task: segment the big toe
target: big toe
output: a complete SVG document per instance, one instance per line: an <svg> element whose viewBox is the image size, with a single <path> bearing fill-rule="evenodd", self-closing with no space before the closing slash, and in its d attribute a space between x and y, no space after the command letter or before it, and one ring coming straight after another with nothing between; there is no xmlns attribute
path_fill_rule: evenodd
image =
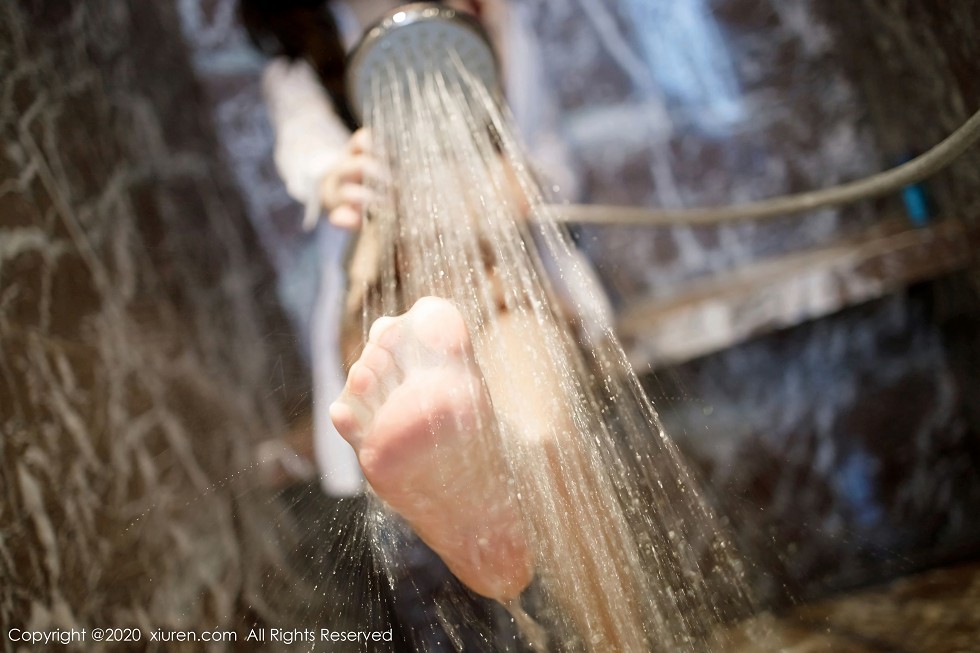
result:
<svg viewBox="0 0 980 653"><path fill-rule="evenodd" d="M419 299L408 312L405 317L414 338L421 346L430 352L444 356L453 356L468 355L471 350L471 343L466 325L460 311L448 300L432 296Z"/></svg>

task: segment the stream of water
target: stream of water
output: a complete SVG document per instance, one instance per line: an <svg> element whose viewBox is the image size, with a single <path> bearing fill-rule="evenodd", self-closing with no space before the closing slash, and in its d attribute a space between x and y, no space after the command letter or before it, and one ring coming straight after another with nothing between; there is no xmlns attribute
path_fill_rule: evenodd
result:
<svg viewBox="0 0 980 653"><path fill-rule="evenodd" d="M459 66L455 75L437 71L420 76L391 69L386 79L377 79L368 123L385 175L374 183L375 196L355 263L355 272L349 307L363 338L375 318L402 313L421 297L433 295L449 299L462 313L474 345L474 354L492 400L497 428L481 425L485 446L501 451L505 470L500 476L517 507L533 563L534 582L509 608L529 646L537 650L634 651L703 651L719 625L748 614L751 607L738 556L660 422L602 311L594 280L545 203L504 105ZM383 554L393 584L401 578L398 555ZM378 501L370 524L389 524L384 505ZM376 545L386 538L381 529L372 530ZM453 621L452 606L445 606L446 621Z"/></svg>

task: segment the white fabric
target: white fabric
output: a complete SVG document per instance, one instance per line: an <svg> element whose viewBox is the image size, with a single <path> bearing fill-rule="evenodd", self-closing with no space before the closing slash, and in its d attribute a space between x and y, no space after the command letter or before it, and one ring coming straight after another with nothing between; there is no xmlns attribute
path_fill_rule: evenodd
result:
<svg viewBox="0 0 980 653"><path fill-rule="evenodd" d="M321 86L313 69L304 62L291 62L284 58L276 58L265 68L262 81L263 96L276 137L274 161L290 195L305 205L318 198L319 183L327 171L339 161L351 133L337 115L329 98Z"/></svg>
<svg viewBox="0 0 980 653"><path fill-rule="evenodd" d="M263 77L263 91L276 137L275 164L291 196L306 206L305 226L316 222L320 212L319 186L324 175L341 157L351 134L339 117L309 64L279 59L270 63ZM354 452L333 427L327 409L344 387L339 347L343 300L348 285L343 261L350 234L323 221L317 231L321 263L320 287L311 325L314 390L315 454L325 492L334 496L349 496L362 490L362 479ZM490 33L504 36L505 43L494 43L502 59L506 94L519 129L534 160L535 167L548 185L559 184L566 197L574 197L577 188L564 143L555 131L557 111L547 92L538 49L523 8L515 4L500 19L502 24ZM583 310L587 323L609 315L610 309L594 291L597 283L577 291L559 283L559 291ZM348 50L364 30L356 15L366 16L365 7L333 2L332 9ZM551 262L559 272L575 261L591 270L580 253L574 251L568 259ZM373 0L378 15L395 3L390 0Z"/></svg>
<svg viewBox="0 0 980 653"><path fill-rule="evenodd" d="M317 233L321 264L320 286L311 324L311 343L314 389L314 453L317 465L321 472L321 485L330 496L348 496L358 493L362 487L362 477L354 451L336 430L329 416L328 406L340 395L345 383L339 342L344 299L347 283L346 271L342 265L351 234L323 221Z"/></svg>

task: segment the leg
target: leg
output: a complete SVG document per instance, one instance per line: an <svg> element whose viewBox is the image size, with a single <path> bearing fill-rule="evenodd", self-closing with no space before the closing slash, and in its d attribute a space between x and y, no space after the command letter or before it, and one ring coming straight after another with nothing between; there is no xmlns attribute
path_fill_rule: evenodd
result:
<svg viewBox="0 0 980 653"><path fill-rule="evenodd" d="M521 443L518 486L522 493L521 510L531 529L536 570L577 631L594 645L591 650L641 651L647 648L637 633L642 633L642 625L632 620L637 612L627 608L635 603L637 596L629 571L633 565L624 556L626 548L620 538L624 525L609 502L615 494L605 470L600 469L593 446L583 440L589 429L582 431L573 423L567 402L571 394L561 389L563 375L555 361L534 354L541 346L539 339L528 335L542 332L542 327L528 312L498 314L490 342L485 345L505 359L508 364L489 366L483 371L498 420L515 427L510 431Z"/></svg>

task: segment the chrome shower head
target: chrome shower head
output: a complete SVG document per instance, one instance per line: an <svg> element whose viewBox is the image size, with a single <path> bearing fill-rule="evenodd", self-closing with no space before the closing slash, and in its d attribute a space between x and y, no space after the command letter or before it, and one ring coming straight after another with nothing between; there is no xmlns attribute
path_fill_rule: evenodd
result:
<svg viewBox="0 0 980 653"><path fill-rule="evenodd" d="M465 69L483 83L488 89L495 90L498 84L498 70L496 58L486 32L477 20L469 15L437 3L420 2L400 6L386 15L365 34L350 56L346 76L346 86L351 108L356 119L362 124L371 111L372 86L375 79L383 79L393 71L397 75L407 76L409 70L420 72L439 70L449 78L459 77L458 65L451 56L454 52Z"/></svg>

